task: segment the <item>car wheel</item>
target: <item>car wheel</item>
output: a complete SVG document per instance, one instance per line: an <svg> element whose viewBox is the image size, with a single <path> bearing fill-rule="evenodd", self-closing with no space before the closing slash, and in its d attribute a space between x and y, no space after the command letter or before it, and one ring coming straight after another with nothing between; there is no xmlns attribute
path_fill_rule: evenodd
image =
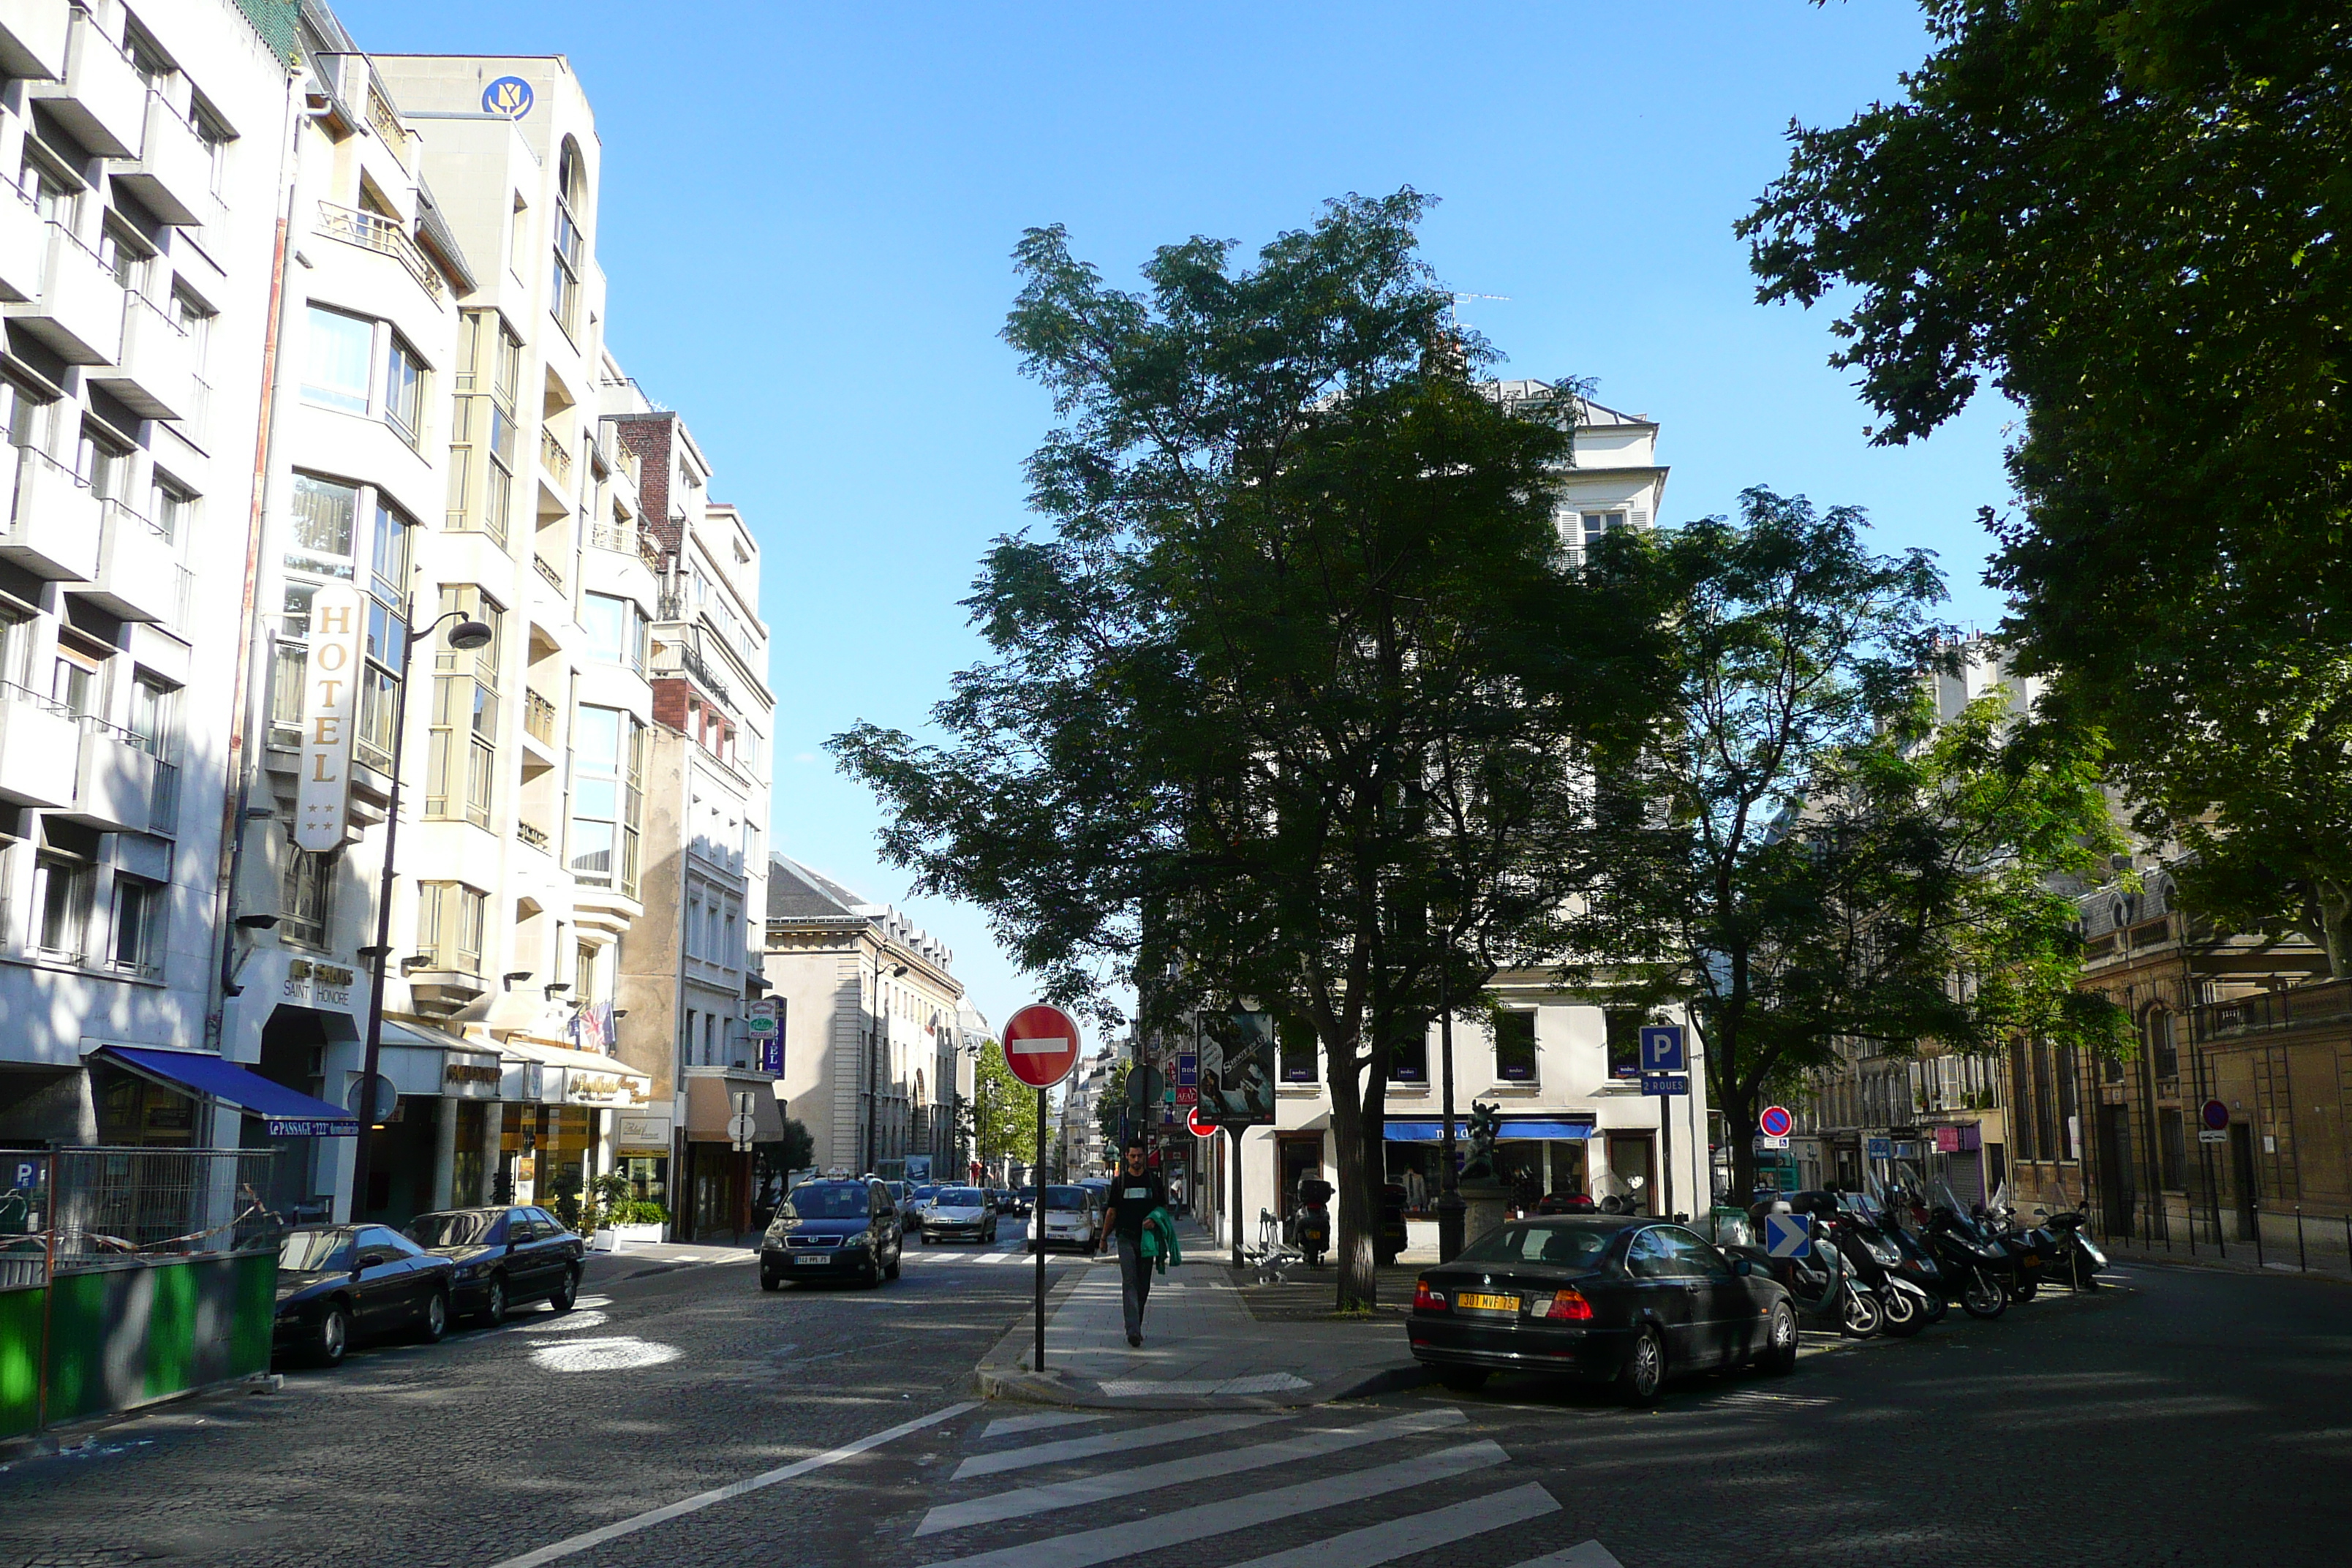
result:
<svg viewBox="0 0 2352 1568"><path fill-rule="evenodd" d="M436 1290L428 1298L418 1331L420 1342L429 1344L437 1343L446 1335L449 1315L447 1293L443 1290Z"/></svg>
<svg viewBox="0 0 2352 1568"><path fill-rule="evenodd" d="M1759 1358L1759 1364L1766 1373L1774 1375L1785 1375L1795 1371L1799 1357L1800 1336L1795 1311L1787 1301L1780 1301L1772 1307L1765 1351Z"/></svg>
<svg viewBox="0 0 2352 1568"><path fill-rule="evenodd" d="M763 1290L772 1292L780 1289L782 1282L782 1278L772 1271L764 1268L761 1271L760 1279L761 1287Z"/></svg>
<svg viewBox="0 0 2352 1568"><path fill-rule="evenodd" d="M552 1311L559 1314L569 1311L577 1299L580 1275L576 1266L565 1268L556 1286L548 1298L548 1304Z"/></svg>
<svg viewBox="0 0 2352 1568"><path fill-rule="evenodd" d="M884 1268L882 1278L887 1280L896 1280L900 1277L902 1259L899 1254L894 1253L889 1261Z"/></svg>
<svg viewBox="0 0 2352 1568"><path fill-rule="evenodd" d="M313 1359L320 1365L331 1368L341 1364L348 1352L351 1326L350 1312L342 1303L331 1303L320 1324L313 1350Z"/></svg>
<svg viewBox="0 0 2352 1568"><path fill-rule="evenodd" d="M1981 1268L1971 1269L1962 1291L1961 1305L1969 1317L1984 1321L1998 1319L2005 1312L2008 1303L2006 1295L1995 1279Z"/></svg>
<svg viewBox="0 0 2352 1568"><path fill-rule="evenodd" d="M502 1324L508 1315L509 1302L506 1277L501 1273L493 1273L486 1289L485 1303L480 1315L486 1326L494 1328Z"/></svg>
<svg viewBox="0 0 2352 1568"><path fill-rule="evenodd" d="M1641 1329L1620 1371L1616 1384L1621 1400L1630 1406L1642 1407L1655 1404L1664 1382L1666 1364L1663 1342L1654 1326Z"/></svg>
<svg viewBox="0 0 2352 1568"><path fill-rule="evenodd" d="M1491 1374L1487 1370L1464 1367L1447 1366L1436 1369L1436 1377L1440 1384L1450 1391L1460 1393L1475 1392L1485 1384Z"/></svg>

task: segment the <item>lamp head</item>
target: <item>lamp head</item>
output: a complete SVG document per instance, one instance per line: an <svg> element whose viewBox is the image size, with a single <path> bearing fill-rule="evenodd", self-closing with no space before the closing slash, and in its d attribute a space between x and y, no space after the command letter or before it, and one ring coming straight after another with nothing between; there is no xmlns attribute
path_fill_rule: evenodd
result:
<svg viewBox="0 0 2352 1568"><path fill-rule="evenodd" d="M451 648L462 651L478 649L487 646L493 640L494 633L489 626L479 620L468 618L458 622L448 630L446 640Z"/></svg>

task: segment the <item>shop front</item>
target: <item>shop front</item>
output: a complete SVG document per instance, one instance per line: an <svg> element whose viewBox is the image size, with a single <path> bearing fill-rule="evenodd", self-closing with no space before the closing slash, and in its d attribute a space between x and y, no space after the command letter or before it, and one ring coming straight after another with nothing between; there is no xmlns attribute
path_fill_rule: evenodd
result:
<svg viewBox="0 0 2352 1568"><path fill-rule="evenodd" d="M694 1068L688 1068L685 1135L681 1142L685 1205L672 1210L675 1240L709 1240L720 1236L739 1237L751 1227L753 1199L763 1172L772 1166L781 1173L781 1146L784 1130L782 1110L774 1097L773 1079L759 1074ZM751 1118L752 1151L735 1149L734 1117L747 1109Z"/></svg>
<svg viewBox="0 0 2352 1568"><path fill-rule="evenodd" d="M567 1225L577 1225L587 1184L604 1166L614 1116L646 1110L651 1104L651 1077L608 1057L547 1042L511 1037L500 1043L502 1105L491 1202L537 1205L548 1208Z"/></svg>
<svg viewBox="0 0 2352 1568"><path fill-rule="evenodd" d="M667 1211L672 1208L670 1184L674 1125L673 1102L665 1102L654 1108L621 1110L615 1117L614 1169L628 1182L633 1201L658 1204Z"/></svg>
<svg viewBox="0 0 2352 1568"><path fill-rule="evenodd" d="M1587 1150L1596 1132L1596 1117L1591 1112L1505 1113L1500 1120L1496 1152L1496 1180L1511 1190L1522 1210L1532 1210L1546 1194L1560 1197L1594 1193ZM1383 1126L1390 1179L1404 1187L1408 1219L1433 1219L1435 1197L1442 1189L1443 1121L1418 1118L1388 1120ZM1467 1117L1456 1119L1457 1160L1467 1160Z"/></svg>

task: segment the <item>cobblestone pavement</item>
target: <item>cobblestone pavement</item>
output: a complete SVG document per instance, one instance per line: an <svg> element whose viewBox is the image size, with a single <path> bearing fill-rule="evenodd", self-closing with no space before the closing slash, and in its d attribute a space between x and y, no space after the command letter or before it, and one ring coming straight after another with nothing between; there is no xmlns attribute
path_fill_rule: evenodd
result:
<svg viewBox="0 0 2352 1568"><path fill-rule="evenodd" d="M1423 1390L1307 1411L1147 1415L966 1404L971 1363L1021 1314L1027 1276L1012 1268L928 1266L879 1291L758 1293L744 1268L698 1268L609 1287L604 1323L530 1322L430 1351L385 1351L289 1381L289 1392L115 1429L94 1457L31 1461L0 1475L0 1563L500 1563L613 1522L629 1532L540 1561L574 1568L674 1563L1079 1568L1104 1562L1181 1568L1568 1568L2015 1563L2199 1565L2341 1564L2352 1529L2352 1289L2340 1283L2128 1267L2095 1296L2053 1293L1988 1325L1953 1315L1921 1337L1809 1354L1793 1378L1715 1377L1673 1386L1656 1411L1625 1413L1599 1392L1501 1377L1473 1396ZM555 1346L630 1338L677 1349L677 1359L625 1372L558 1374L532 1363ZM840 1457L839 1446L896 1431L866 1451ZM824 1468L775 1475L831 1448ZM710 1490L772 1477L740 1496Z"/></svg>

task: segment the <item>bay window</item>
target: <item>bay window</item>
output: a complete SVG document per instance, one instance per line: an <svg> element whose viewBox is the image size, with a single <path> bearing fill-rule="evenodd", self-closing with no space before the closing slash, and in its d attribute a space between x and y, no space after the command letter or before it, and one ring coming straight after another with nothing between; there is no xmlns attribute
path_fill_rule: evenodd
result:
<svg viewBox="0 0 2352 1568"><path fill-rule="evenodd" d="M625 710L583 704L576 711L572 738L573 770L570 837L572 871L580 880L599 887L615 887L633 899L637 891L644 725Z"/></svg>

